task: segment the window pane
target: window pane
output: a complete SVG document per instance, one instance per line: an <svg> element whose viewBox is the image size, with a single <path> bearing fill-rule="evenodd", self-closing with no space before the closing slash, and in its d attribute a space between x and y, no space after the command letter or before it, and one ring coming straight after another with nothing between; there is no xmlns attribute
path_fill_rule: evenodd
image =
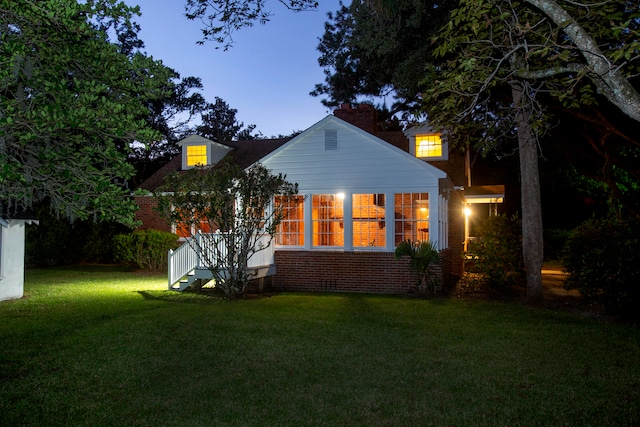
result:
<svg viewBox="0 0 640 427"><path fill-rule="evenodd" d="M432 134L430 135L420 135L416 136L416 157L422 158L427 157L442 157L442 143L441 138L439 134Z"/></svg>
<svg viewBox="0 0 640 427"><path fill-rule="evenodd" d="M384 195L370 194L355 194L352 196L353 206L352 210L353 224L353 247L386 247L386 229L385 216Z"/></svg>
<svg viewBox="0 0 640 427"><path fill-rule="evenodd" d="M274 200L276 209L282 208L283 218L276 231L276 235L275 244L285 246L304 246L304 196L297 195L295 196L276 196Z"/></svg>
<svg viewBox="0 0 640 427"><path fill-rule="evenodd" d="M196 146L187 146L187 166L205 165L207 164L206 145L200 145Z"/></svg>
<svg viewBox="0 0 640 427"><path fill-rule="evenodd" d="M395 195L394 199L395 203L395 220L394 243L396 246L404 240L421 241L428 241L429 237L429 214L428 193L404 193Z"/></svg>
<svg viewBox="0 0 640 427"><path fill-rule="evenodd" d="M343 200L340 196L331 194L312 195L312 208L313 246L344 246Z"/></svg>

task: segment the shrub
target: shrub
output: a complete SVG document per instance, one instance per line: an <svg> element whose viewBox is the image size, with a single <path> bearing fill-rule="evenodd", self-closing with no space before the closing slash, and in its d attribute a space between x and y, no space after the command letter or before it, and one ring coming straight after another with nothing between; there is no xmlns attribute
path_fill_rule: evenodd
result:
<svg viewBox="0 0 640 427"><path fill-rule="evenodd" d="M524 264L522 254L521 222L518 216L508 217L504 215L486 217L476 228L476 238L469 243L469 253L475 260L475 270L481 274L489 286L495 289L507 289L522 282L525 278Z"/></svg>
<svg viewBox="0 0 640 427"><path fill-rule="evenodd" d="M58 218L50 211L49 207L42 204L34 208L35 217L39 220L39 225L26 227L26 251L25 256L27 265L32 266L47 267L55 265L64 265L80 263L114 263L113 239L115 235L128 231L127 227L120 224L109 222L95 222L91 220L77 220L73 223L63 218Z"/></svg>
<svg viewBox="0 0 640 427"><path fill-rule="evenodd" d="M640 221L636 219L626 219L605 218L603 219L591 219L576 228L567 241L562 258L563 265L568 274L565 284L566 289L576 289L586 298L602 303L607 313L628 318L640 319L640 271L637 252L640 245Z"/></svg>
<svg viewBox="0 0 640 427"><path fill-rule="evenodd" d="M405 256L409 257L409 268L413 271L416 276L417 282L417 292L426 294L431 292L435 294L438 285L441 278L430 273L431 265L439 263L439 254L437 248L437 243L425 241L419 242L413 242L410 240L405 240L398 245L395 252L395 259L398 260Z"/></svg>
<svg viewBox="0 0 640 427"><path fill-rule="evenodd" d="M117 235L114 239L114 256L117 261L131 264L139 269L155 271L166 271L167 267L167 257L169 249L173 249L177 247L178 235L171 233L151 229L147 230L138 230L131 233Z"/></svg>

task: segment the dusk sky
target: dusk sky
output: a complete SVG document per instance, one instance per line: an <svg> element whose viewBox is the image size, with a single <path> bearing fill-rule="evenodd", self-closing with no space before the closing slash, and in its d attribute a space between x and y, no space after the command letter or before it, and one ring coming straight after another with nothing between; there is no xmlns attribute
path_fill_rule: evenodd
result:
<svg viewBox="0 0 640 427"><path fill-rule="evenodd" d="M324 75L317 61L319 53L316 49L320 38L324 32L324 23L327 19L327 12L338 10L339 0L321 0L319 11L295 13L288 10L277 1L273 0L269 4L274 15L269 23L241 30L233 35L235 43L229 50L217 49L213 41L197 46L196 41L201 40L200 21L188 21L184 15L184 0L125 0L128 5L140 5L142 16L136 19L141 27L140 37L145 43L145 51L180 73L182 77L191 76L201 77L204 87L203 94L207 102L213 102L216 96L221 98L232 108L238 110L237 119L246 125L257 124L256 130L267 136L290 133L297 130L304 130L331 113L318 99L309 95L315 84L324 82Z"/></svg>

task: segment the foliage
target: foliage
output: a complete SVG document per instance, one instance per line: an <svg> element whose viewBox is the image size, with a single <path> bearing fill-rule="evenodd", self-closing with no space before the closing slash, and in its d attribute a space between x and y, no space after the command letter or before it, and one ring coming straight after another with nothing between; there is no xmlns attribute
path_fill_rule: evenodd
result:
<svg viewBox="0 0 640 427"><path fill-rule="evenodd" d="M168 251L177 247L178 236L172 233L150 229L145 230L137 230L133 232L124 234L120 234L114 237L114 255L116 261L130 264L134 266L138 269L153 271L166 271L168 260Z"/></svg>
<svg viewBox="0 0 640 427"><path fill-rule="evenodd" d="M335 108L344 103L351 104L362 98L376 98L394 94L395 103L389 114L415 112L421 107L421 94L426 88L421 84L424 77L426 61L432 48L429 41L447 17L452 5L447 2L434 7L428 2L417 0L394 3L392 11L382 11L373 7L373 2L362 0L353 0L347 7L341 3L339 10L329 14L324 33L317 48L320 53L318 64L324 68L325 82L315 86L312 96L327 96L321 102L326 106Z"/></svg>
<svg viewBox="0 0 640 427"><path fill-rule="evenodd" d="M123 53L124 47L110 42L107 34L114 33L117 37L132 30L131 17L138 10L110 0L79 2L72 0L38 2L1 0L0 9L0 204L7 208L29 207L42 200L48 200L54 213L70 218L113 220L133 225L135 203L126 197L128 190L123 186L134 170L127 162L124 152L131 140L146 142L156 137L143 122L148 113L143 102L135 94L155 90L155 79L140 68L149 64L141 54L130 57Z"/></svg>
<svg viewBox="0 0 640 427"><path fill-rule="evenodd" d="M562 259L564 268L569 274L565 284L568 289L577 289L585 297L602 303L609 313L629 318L640 319L640 272L637 253L640 246L640 222L637 218L621 219L609 216L608 218L588 220L574 231L567 241Z"/></svg>
<svg viewBox="0 0 640 427"><path fill-rule="evenodd" d="M261 25L267 23L272 15L266 0L186 0L185 9L187 18L191 20L199 20L202 24L202 40L197 43L202 44L208 40L222 45L226 51L233 43L232 34L240 29L253 26L257 20ZM318 0L278 0L282 5L294 11L316 10L318 4Z"/></svg>
<svg viewBox="0 0 640 427"><path fill-rule="evenodd" d="M522 251L521 222L517 216L509 217L504 215L486 217L474 230L476 238L470 241L468 252L475 261L475 267L477 272L481 273L489 285L495 289L505 290L524 281L524 268Z"/></svg>
<svg viewBox="0 0 640 427"><path fill-rule="evenodd" d="M240 139L244 140L257 139L259 135L251 135L257 125L252 124L244 128L244 123L237 120L236 116L237 110L231 108L225 101L216 96L214 103L208 103L201 113L201 124L196 127L197 134L218 142L230 141Z"/></svg>
<svg viewBox="0 0 640 427"><path fill-rule="evenodd" d="M274 195L292 196L297 193L297 184L288 183L284 174L273 175L262 165L256 164L244 170L235 165L232 159L225 158L213 168L195 168L167 176L165 185L156 191L159 212L173 224L178 224L188 230L209 232L187 240L203 258L203 263L212 273L218 287L230 298L243 297L252 274L247 269L249 259L256 253L269 247L277 226L282 220L283 208L271 204Z"/></svg>
<svg viewBox="0 0 640 427"><path fill-rule="evenodd" d="M422 293L430 293L435 294L437 286L441 282L442 278L430 271L432 266L439 263L439 254L436 242L404 240L396 248L394 258L398 260L404 257L409 257L409 267L416 275L418 291Z"/></svg>
<svg viewBox="0 0 640 427"><path fill-rule="evenodd" d="M38 226L30 226L26 228L25 257L27 266L49 267L55 265L67 265L81 263L114 263L113 242L113 237L128 230L126 226L113 222L86 220L78 220L71 222L66 218L58 217L50 211L49 205L45 202L37 205L34 209L34 215L39 221Z"/></svg>

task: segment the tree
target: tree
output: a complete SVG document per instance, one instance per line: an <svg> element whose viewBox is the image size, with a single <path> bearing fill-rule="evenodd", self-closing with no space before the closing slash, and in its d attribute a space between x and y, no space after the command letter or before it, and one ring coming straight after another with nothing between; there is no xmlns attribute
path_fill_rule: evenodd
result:
<svg viewBox="0 0 640 427"><path fill-rule="evenodd" d="M178 224L186 229L211 231L206 234L193 234L188 241L195 251L204 256L203 262L211 272L218 288L229 298L244 297L251 274L247 269L249 259L256 253L269 247L277 226L282 221L283 207L271 204L275 195L292 196L297 193L297 185L287 182L284 174L273 175L262 165L256 164L244 171L230 161L226 159L212 168L195 168L184 172L168 175L165 186L156 192L159 212L173 224Z"/></svg>
<svg viewBox="0 0 640 427"><path fill-rule="evenodd" d="M253 26L257 20L261 25L268 22L273 13L267 8L268 1L264 0L186 0L185 9L187 18L191 20L200 20L203 26L202 30L202 39L197 43L202 44L207 41L213 41L223 46L226 51L233 43L232 33L241 29ZM314 0L278 0L282 5L291 10L298 12L317 9L318 1Z"/></svg>
<svg viewBox="0 0 640 427"><path fill-rule="evenodd" d="M151 66L155 68L152 75L159 76L164 75L162 90L150 91L143 91L139 95L147 107L149 113L144 118L150 128L158 132L159 136L155 141L146 144L134 143L128 156L129 161L136 167L136 177L132 180L134 185L139 184L151 174L179 153L178 141L195 131L192 123L193 119L205 109L206 103L200 91L203 87L200 78L192 77L180 78L180 74L174 70L165 66L160 62L154 62Z"/></svg>
<svg viewBox="0 0 640 427"><path fill-rule="evenodd" d="M377 99L393 93L395 102L389 112L389 117L398 112L406 113L417 112L421 106L421 93L426 89L423 85L426 61L432 48L429 42L440 26L446 21L451 5L447 2L437 5L419 0L396 2L387 8L375 8L368 0L354 0L347 6L341 4L339 10L329 15L318 49L321 55L318 59L319 65L324 68L325 82L315 86L311 96L327 96L321 102L326 106L335 108L342 104L356 103L359 98Z"/></svg>
<svg viewBox="0 0 640 427"><path fill-rule="evenodd" d="M236 117L237 110L230 108L228 104L217 96L214 103L207 104L201 114L201 125L196 127L197 133L202 136L218 142L230 141L238 139L257 139L259 134L253 135L251 134L257 126L253 124L245 128L243 122L239 122Z"/></svg>
<svg viewBox="0 0 640 427"><path fill-rule="evenodd" d="M46 201L56 214L69 218L114 220L127 224L133 224L134 205L124 184L134 171L122 150L133 140L151 142L156 136L141 118L148 114L144 104L134 95L142 83L149 89L156 85L153 78L139 74L140 81L131 80L141 57L131 58L121 52L121 47L109 41L108 32L131 29L130 21L137 9L107 0L98 0L81 3L71 0L38 2L29 0L19 1L0 0L0 204L2 208L15 210L30 207L40 201Z"/></svg>
<svg viewBox="0 0 640 427"><path fill-rule="evenodd" d="M629 80L638 69L638 22L640 10L624 1L607 2L589 5L568 2L562 7L552 0L533 0L522 3L469 0L460 3L460 7L452 12L450 21L436 39L438 56L443 59L438 70L431 77L432 87L424 97L434 107L429 110L432 123L459 132L464 128L458 125L478 117L480 111L485 119L492 120L490 104L497 93L505 104L504 88L508 88L511 96L505 100L514 120L520 154L523 228L523 251L527 275L528 299L535 302L542 298L541 268L542 262L542 227L538 167L538 137L545 129L544 103L541 99L548 93L568 106L598 103L594 88L602 95L632 117L627 105L635 105L637 95Z"/></svg>

